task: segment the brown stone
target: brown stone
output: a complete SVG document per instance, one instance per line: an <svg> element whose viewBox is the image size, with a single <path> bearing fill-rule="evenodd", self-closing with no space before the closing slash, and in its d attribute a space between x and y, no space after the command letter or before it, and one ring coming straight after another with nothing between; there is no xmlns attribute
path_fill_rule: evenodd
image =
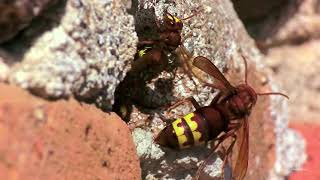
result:
<svg viewBox="0 0 320 180"><path fill-rule="evenodd" d="M139 163L129 130L125 123L113 113L105 113L90 105L77 103L74 99L49 102L35 97L16 87L0 84L0 179L6 179L10 180L21 179L133 179L140 179L140 170Z"/></svg>

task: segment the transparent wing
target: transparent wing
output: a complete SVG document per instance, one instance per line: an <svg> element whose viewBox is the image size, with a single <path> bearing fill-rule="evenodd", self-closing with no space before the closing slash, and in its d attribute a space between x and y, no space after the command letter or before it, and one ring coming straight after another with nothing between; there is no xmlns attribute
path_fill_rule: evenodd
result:
<svg viewBox="0 0 320 180"><path fill-rule="evenodd" d="M233 174L235 179L239 180L243 180L246 174L248 166L249 150L249 128L248 117L245 117L243 123L241 127L238 131L237 136L237 140L239 147L239 151L234 170Z"/></svg>
<svg viewBox="0 0 320 180"><path fill-rule="evenodd" d="M234 88L224 76L214 64L208 59L202 56L196 56L198 57L194 58L193 65L200 69L211 76L218 80L218 83L217 83L213 85L217 87L216 88L221 90L224 91L234 91L235 88Z"/></svg>
<svg viewBox="0 0 320 180"><path fill-rule="evenodd" d="M192 79L192 75L198 79L198 80L206 85L217 89L221 89L221 86L216 86L215 84L209 83L197 72L194 70L197 70L193 67L192 63L193 57L191 53L187 51L185 47L182 45L181 44L177 50L177 53L179 56L180 61L182 65L182 67L186 73L189 77L191 79ZM197 69L198 71L198 68Z"/></svg>

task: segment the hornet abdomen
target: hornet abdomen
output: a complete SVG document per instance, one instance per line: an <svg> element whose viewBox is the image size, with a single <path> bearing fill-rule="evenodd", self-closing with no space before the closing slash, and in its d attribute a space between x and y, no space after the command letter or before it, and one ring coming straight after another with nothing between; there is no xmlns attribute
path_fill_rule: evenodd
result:
<svg viewBox="0 0 320 180"><path fill-rule="evenodd" d="M225 125L228 123L223 120L222 113L218 109L206 106L208 107L203 107L199 109L194 112L188 114L181 118L179 118L174 121L169 125L164 128L159 134L155 140L159 144L163 146L175 149L182 149L203 144L217 137L220 133L226 129Z"/></svg>

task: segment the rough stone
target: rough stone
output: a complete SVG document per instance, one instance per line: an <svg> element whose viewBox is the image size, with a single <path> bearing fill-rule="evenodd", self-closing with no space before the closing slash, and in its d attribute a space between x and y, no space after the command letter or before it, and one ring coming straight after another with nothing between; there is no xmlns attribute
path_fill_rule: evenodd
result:
<svg viewBox="0 0 320 180"><path fill-rule="evenodd" d="M61 100L54 102L49 102L33 96L21 89L16 87L0 84L0 179L12 180L17 179L112 179L140 179L141 176L140 171L139 162L130 132L127 126L118 116L113 113L107 114L91 105L81 104L71 99L67 101Z"/></svg>
<svg viewBox="0 0 320 180"><path fill-rule="evenodd" d="M73 95L80 99L94 102L108 110L113 103L113 95L116 87L123 78L130 67L130 63L136 51L137 36L134 30L133 17L126 12L127 5L126 1L99 1L77 0L69 0L57 16L62 18L56 26L40 35L22 57L21 62L13 66L9 77L10 83L18 85L24 88L28 89L34 93L43 97L54 98L68 97ZM22 42L15 42L18 44Z"/></svg>
<svg viewBox="0 0 320 180"><path fill-rule="evenodd" d="M280 97L274 96L272 98L272 102L270 107L271 115L275 121L274 120L275 125L275 129L274 129L276 137L275 148L275 163L269 175L269 179L278 179L280 180L287 176L292 172L301 167L306 160L307 157L306 152L306 143L303 137L296 131L288 127L289 120L288 115L288 109L289 111L288 104L289 102ZM272 86L271 85L272 91L278 91L278 87Z"/></svg>

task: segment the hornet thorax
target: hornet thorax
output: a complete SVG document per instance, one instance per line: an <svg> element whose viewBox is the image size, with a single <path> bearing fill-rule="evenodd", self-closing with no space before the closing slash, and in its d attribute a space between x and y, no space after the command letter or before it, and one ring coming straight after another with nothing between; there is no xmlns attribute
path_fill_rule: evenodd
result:
<svg viewBox="0 0 320 180"><path fill-rule="evenodd" d="M257 100L257 95L253 88L248 85L244 84L240 84L235 88L235 92L220 103L219 102L219 106L222 106L225 111L225 116L227 116L226 118L230 120L234 119L238 119L239 117L243 117L250 114L252 109L255 104Z"/></svg>

